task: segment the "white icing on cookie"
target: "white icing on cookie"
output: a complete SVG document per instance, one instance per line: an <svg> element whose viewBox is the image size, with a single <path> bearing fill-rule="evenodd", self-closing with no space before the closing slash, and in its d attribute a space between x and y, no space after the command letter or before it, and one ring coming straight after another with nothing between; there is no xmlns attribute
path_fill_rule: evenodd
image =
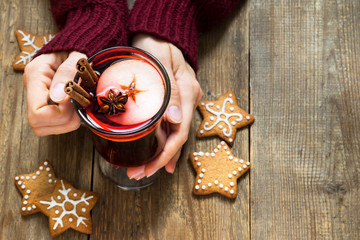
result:
<svg viewBox="0 0 360 240"><path fill-rule="evenodd" d="M90 205L89 204L88 200L93 198L93 196L91 196L85 197L85 192L81 197L81 199L77 200L70 199L68 195L68 194L71 190L71 188L66 189L62 180L61 181L62 187L63 188L58 190L60 194L64 196L64 200L60 203L55 201L53 197L51 197L51 201L40 201L40 203L45 205L49 205L47 209L50 209L54 207L61 207L61 213L59 217L56 217L52 219L56 221L54 225L53 230L55 230L59 225L63 228L63 217L68 215L72 215L76 217L77 219L77 225L78 227L81 223L87 226L84 220L87 220L87 218L81 217L77 214L76 209L78 204L81 203L85 203L86 205ZM65 203L71 203L73 206L72 210L69 211L65 209ZM58 198L59 200L59 195Z"/></svg>
<svg viewBox="0 0 360 240"><path fill-rule="evenodd" d="M207 103L205 106L206 110L211 113L215 115L217 119L210 127L208 122L205 122L204 127L206 131L212 130L219 122L222 122L226 124L228 128L224 128L222 132L226 137L230 137L232 134L232 128L230 123L229 122L229 118L234 116L239 117L235 120L238 121L242 121L243 117L242 114L238 113L227 113L225 108L226 106L227 101L228 102L233 105L233 100L230 98L226 98L223 103L223 105L221 109L221 111L216 111L210 108L210 107L214 105L214 103ZM215 108L220 109L220 107L218 104ZM221 128L223 126L219 125L220 129Z"/></svg>
<svg viewBox="0 0 360 240"><path fill-rule="evenodd" d="M33 52L29 52L23 51L22 52L26 56L20 56L20 60L15 63L16 64L22 63L25 65L32 60L32 57L40 50L42 46L39 46L35 45L35 37L34 35L31 39L31 34L25 34L23 31L19 30L17 31L24 37L20 40L23 42L24 42L24 46L30 45L33 49ZM50 34L48 40L44 35L44 40L45 44L49 42L50 40L54 38L54 37L55 36Z"/></svg>

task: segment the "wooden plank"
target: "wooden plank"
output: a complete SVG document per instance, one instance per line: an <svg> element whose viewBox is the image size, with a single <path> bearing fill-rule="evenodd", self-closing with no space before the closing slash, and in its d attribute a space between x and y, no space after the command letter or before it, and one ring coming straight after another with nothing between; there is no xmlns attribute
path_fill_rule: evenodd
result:
<svg viewBox="0 0 360 240"><path fill-rule="evenodd" d="M1 91L0 112L0 120L1 124L0 133L0 182L1 186L0 193L0 239L52 239L49 234L48 219L45 215L39 213L25 217L20 217L20 206L22 197L13 184L13 177L18 174L32 172L42 160L47 159L53 164L57 177L63 177L71 182L78 188L89 189L91 184L92 158L93 148L85 129L65 135L40 138L34 135L30 126L27 121L25 93L22 82L22 73L12 71L12 63L19 51L14 34L15 29L23 29L40 35L56 31L49 9L49 1L28 1L19 0L15 1L1 1L0 6L2 10L1 18L0 45L0 87ZM89 236L69 230L57 239L87 239Z"/></svg>
<svg viewBox="0 0 360 240"><path fill-rule="evenodd" d="M360 21L359 13L360 9L359 1L332 0L310 1L267 1L255 0L251 2L250 33L250 42L251 110L257 120L251 131L251 159L253 163L251 173L251 238L256 239L360 239L360 214L359 149L360 119L359 104Z"/></svg>
<svg viewBox="0 0 360 240"><path fill-rule="evenodd" d="M94 172L94 190L100 194L100 200L93 214L95 232L89 239L232 239L250 239L249 212L249 174L239 180L238 193L237 199L233 201L216 194L202 197L192 195L191 190L194 183L195 174L188 160L188 153L195 151L211 151L220 140L216 138L196 140L195 133L201 121L200 115L196 112L187 144L183 149L183 153L174 175L165 174L150 187L137 192L125 192L117 188L109 181L104 178L97 165L99 158L97 154ZM236 93L240 107L248 110L249 105L248 98L248 43L249 28L248 18L249 3L246 2L234 12L230 18L211 32L202 36L200 42L200 70L197 76L205 93L204 99L215 100L229 89L233 89ZM245 159L249 159L248 130L244 129L238 133L233 149L233 154Z"/></svg>

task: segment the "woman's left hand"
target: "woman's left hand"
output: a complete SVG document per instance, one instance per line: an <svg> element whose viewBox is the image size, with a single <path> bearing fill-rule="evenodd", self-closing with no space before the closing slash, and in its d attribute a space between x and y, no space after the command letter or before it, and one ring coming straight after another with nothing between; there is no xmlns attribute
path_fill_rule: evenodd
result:
<svg viewBox="0 0 360 240"><path fill-rule="evenodd" d="M182 147L187 140L193 114L196 107L202 97L202 91L197 79L194 71L184 58L183 54L177 47L170 43L145 34L139 34L133 38L132 46L145 50L155 56L164 66L169 76L171 83L171 95L169 104L165 114L165 120L170 123L170 133L162 151L155 159L148 163L138 167L128 168L128 177L138 180L146 176L151 176L161 168L165 166L166 171L170 173L174 172L176 164L180 156Z"/></svg>

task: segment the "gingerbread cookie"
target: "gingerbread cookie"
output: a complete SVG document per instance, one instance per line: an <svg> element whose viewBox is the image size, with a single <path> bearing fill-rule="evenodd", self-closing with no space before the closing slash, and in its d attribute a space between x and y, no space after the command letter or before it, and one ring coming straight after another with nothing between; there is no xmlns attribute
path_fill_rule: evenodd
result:
<svg viewBox="0 0 360 240"><path fill-rule="evenodd" d="M17 175L14 179L14 183L20 192L23 196L21 207L21 215L24 216L39 212L39 210L34 203L34 200L39 197L53 192L56 183L56 179L53 168L47 160L44 160L33 173Z"/></svg>
<svg viewBox="0 0 360 240"><path fill-rule="evenodd" d="M250 169L250 162L246 162L242 159L233 156L227 144L222 140L221 142L211 153L205 152L195 152L190 154L190 160L197 174L193 189L193 193L197 195L205 195L217 192L229 198L236 198L237 192L237 179Z"/></svg>
<svg viewBox="0 0 360 240"><path fill-rule="evenodd" d="M50 234L53 238L70 228L83 233L90 234L92 231L92 222L90 214L90 211L94 206L98 198L97 194L89 191L78 190L73 187L70 183L63 179L59 178L54 190L52 193L41 197L35 200L35 204L41 211L43 213L49 217L49 228Z"/></svg>
<svg viewBox="0 0 360 240"><path fill-rule="evenodd" d="M49 34L38 36L26 31L20 30L18 30L15 32L18 44L20 48L21 52L16 58L13 63L13 69L19 71L20 71L24 70L25 66L31 61L33 56L40 50L43 45L47 43L54 38L55 34Z"/></svg>
<svg viewBox="0 0 360 240"><path fill-rule="evenodd" d="M236 129L241 128L250 124L254 121L254 117L249 114L238 106L235 95L233 91L230 90L222 96L216 101L201 101L198 106L198 108L203 116L203 120L197 132L197 137L199 138L217 135L228 143L232 146L236 135Z"/></svg>

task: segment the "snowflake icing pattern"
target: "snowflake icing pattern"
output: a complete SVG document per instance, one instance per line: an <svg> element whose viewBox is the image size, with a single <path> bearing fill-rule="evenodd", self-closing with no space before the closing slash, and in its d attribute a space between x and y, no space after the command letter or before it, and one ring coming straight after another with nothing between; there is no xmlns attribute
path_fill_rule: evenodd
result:
<svg viewBox="0 0 360 240"><path fill-rule="evenodd" d="M77 228L81 223L87 226L84 220L87 220L87 218L81 217L76 213L76 208L79 203L84 203L89 206L88 200L93 198L93 196L91 196L85 197L85 192L81 197L81 199L77 200L73 200L69 198L68 194L71 190L71 188L66 189L62 180L61 181L62 187L63 188L58 190L65 198L63 202L59 203L54 200L54 197L51 197L51 201L40 201L41 204L45 204L50 206L46 209L50 209L57 206L62 207L62 211L59 217L53 218L52 219L56 221L56 222L53 227L53 231L54 230L58 227L59 224L62 228L63 226L63 217L67 215L74 215L77 219ZM70 203L73 207L72 210L66 210L65 205L66 203ZM70 223L72 220L72 218L69 218Z"/></svg>
<svg viewBox="0 0 360 240"><path fill-rule="evenodd" d="M26 43L22 44L25 46L30 46L35 50L32 52L23 51L21 52L25 55L21 56L20 55L20 60L18 60L15 64L23 63L25 65L31 61L33 56L40 50L42 46L37 46L35 43L35 36L32 36L32 38L31 38L31 34L25 34L23 31L19 30L17 31L24 37L20 40ZM43 40L44 38L44 43L46 44L54 38L54 37L55 36L50 34L48 40L44 35Z"/></svg>

